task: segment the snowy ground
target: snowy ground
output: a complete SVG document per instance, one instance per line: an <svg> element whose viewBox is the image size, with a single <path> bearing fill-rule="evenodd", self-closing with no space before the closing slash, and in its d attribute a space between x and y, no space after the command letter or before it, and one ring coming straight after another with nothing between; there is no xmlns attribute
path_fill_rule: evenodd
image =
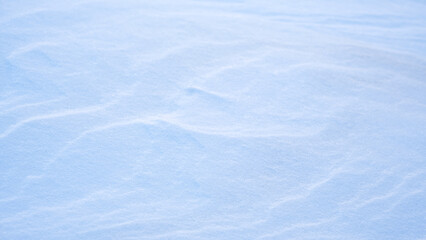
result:
<svg viewBox="0 0 426 240"><path fill-rule="evenodd" d="M0 240L45 239L106 239L241 240L262 239L426 240L426 2L419 0L344 0L291 1L277 0L184 0L126 1L94 0L76 1L36 0L0 0Z"/></svg>

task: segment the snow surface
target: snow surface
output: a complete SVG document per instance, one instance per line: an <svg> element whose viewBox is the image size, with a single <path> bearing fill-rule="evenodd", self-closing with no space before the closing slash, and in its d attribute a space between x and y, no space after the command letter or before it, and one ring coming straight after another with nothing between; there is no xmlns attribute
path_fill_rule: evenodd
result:
<svg viewBox="0 0 426 240"><path fill-rule="evenodd" d="M119 239L210 239L239 240L264 239L425 240L426 233L426 2L421 0L318 0L314 1L254 0L157 0L153 1L119 0L58 1L54 0L0 0L0 239Z"/></svg>

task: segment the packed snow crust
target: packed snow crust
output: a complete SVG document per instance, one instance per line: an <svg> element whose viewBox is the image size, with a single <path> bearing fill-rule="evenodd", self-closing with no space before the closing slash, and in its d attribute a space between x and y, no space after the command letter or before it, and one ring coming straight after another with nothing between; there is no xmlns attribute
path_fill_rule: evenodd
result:
<svg viewBox="0 0 426 240"><path fill-rule="evenodd" d="M418 0L344 0L289 1L277 0L157 0L153 1L111 0L62 1L51 0L0 0L0 239L9 240L173 239L276 240L332 239L353 240L425 240L426 233L426 2Z"/></svg>

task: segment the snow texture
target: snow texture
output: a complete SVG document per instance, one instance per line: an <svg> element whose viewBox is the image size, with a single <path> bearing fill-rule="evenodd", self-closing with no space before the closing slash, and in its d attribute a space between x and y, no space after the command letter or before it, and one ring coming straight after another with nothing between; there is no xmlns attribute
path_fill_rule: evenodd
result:
<svg viewBox="0 0 426 240"><path fill-rule="evenodd" d="M331 239L354 240L425 240L426 233L426 2L422 0L300 0L154 0L74 0L0 0L0 239L9 240L86 240L103 239L244 240Z"/></svg>

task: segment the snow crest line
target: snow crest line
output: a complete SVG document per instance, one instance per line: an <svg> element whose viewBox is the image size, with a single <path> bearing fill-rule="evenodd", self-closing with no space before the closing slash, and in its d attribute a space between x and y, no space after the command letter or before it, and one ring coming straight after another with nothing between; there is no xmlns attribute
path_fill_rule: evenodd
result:
<svg viewBox="0 0 426 240"><path fill-rule="evenodd" d="M4 138L8 136L15 131L21 127L29 123L35 122L37 121L46 120L64 117L75 115L88 114L100 111L105 109L110 106L114 104L114 102L111 102L104 105L100 105L96 106L82 108L72 109L60 112L43 115L35 116L25 119L16 123L12 125L2 133L0 135L0 139Z"/></svg>

